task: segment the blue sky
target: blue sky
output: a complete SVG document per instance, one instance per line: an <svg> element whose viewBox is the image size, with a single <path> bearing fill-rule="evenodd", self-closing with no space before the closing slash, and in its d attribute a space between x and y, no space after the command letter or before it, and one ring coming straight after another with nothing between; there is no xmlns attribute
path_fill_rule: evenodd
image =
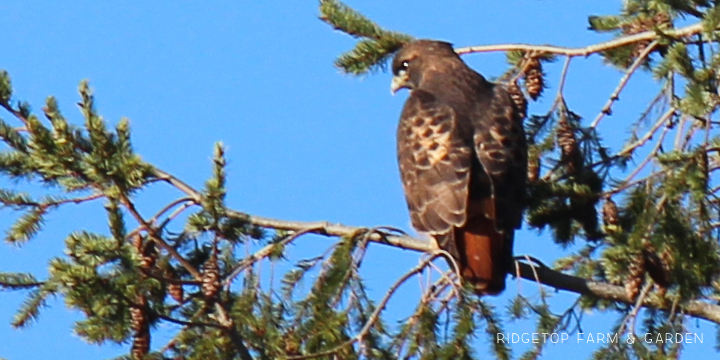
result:
<svg viewBox="0 0 720 360"><path fill-rule="evenodd" d="M39 111L48 95L56 96L66 117L80 123L76 89L81 79L90 79L100 113L112 124L122 117L130 118L135 148L148 161L199 188L209 174L212 146L217 140L225 143L229 162L228 204L236 209L258 215L293 220L325 220L360 226L388 225L411 230L395 163L395 127L406 93L389 96L390 74L379 73L358 78L344 75L332 66L335 57L353 46L354 40L317 20L317 1L260 2L230 1L198 2L185 1L119 2L76 1L70 2L5 0L0 5L0 32L3 38L0 66L12 75L16 100L27 100ZM525 1L401 1L351 1L347 2L387 28L422 37L442 39L460 46L512 42L583 46L608 38L587 31L586 15L616 13L621 1ZM71 332L71 323L78 315L65 309L61 298L53 301L37 323L28 329L14 330L8 324L23 295L6 292L0 293L0 355L9 359L101 359L124 354L128 346L89 346ZM101 205L71 207L50 217L46 232L22 248L0 245L0 271L31 271L43 275L48 257L62 255L64 235L80 227L104 232L106 226ZM598 56L573 60L565 94L571 109L592 120L618 82L621 72L605 66ZM642 74L631 81L613 116L603 121L601 132L615 150L627 136L623 125L634 119L654 92L654 81ZM362 266L372 289L379 297L396 277L417 263L418 254L374 245ZM525 230L516 237L516 254L531 254L551 264L561 253L547 235ZM490 78L506 70L503 54L466 55L466 62ZM160 202L178 195L170 189L161 187L148 190L137 197L141 208L150 213ZM506 295L488 300L500 308L519 291L530 297L537 293L535 283L509 281ZM554 96L561 62L546 67L550 86L545 95L545 104L531 104L530 113L543 113ZM712 353L713 325L699 323L706 343L687 345L686 355ZM334 241L330 239L307 237L292 249L299 253L317 254ZM575 343L548 347L546 359L566 353L589 354L595 346ZM586 313L585 332L606 332L614 317ZM398 314L416 301L416 290L408 290L392 302L389 315ZM507 323L506 332L533 331L526 323ZM575 296L556 294L557 311ZM8 225L10 212L1 211L0 225Z"/></svg>

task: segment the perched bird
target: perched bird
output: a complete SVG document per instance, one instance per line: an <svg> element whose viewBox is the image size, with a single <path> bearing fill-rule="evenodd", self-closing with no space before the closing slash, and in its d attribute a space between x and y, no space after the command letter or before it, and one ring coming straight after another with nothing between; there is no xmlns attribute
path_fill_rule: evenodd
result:
<svg viewBox="0 0 720 360"><path fill-rule="evenodd" d="M391 87L393 94L403 87L411 91L402 111L397 132L397 149L399 168L412 224L419 231L429 233L441 247L454 257L463 280L471 284L476 293L495 295L504 290L506 276L513 265L513 233L521 224L527 180L527 146L523 126L523 118L508 92L500 85L491 83L464 63L449 43L429 40L417 40L405 44L395 56L392 63L393 77Z"/></svg>

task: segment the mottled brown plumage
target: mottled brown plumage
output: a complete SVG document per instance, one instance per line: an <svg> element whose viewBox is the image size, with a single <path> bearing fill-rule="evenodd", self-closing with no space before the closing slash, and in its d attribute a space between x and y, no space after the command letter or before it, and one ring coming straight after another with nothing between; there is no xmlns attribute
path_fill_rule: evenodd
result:
<svg viewBox="0 0 720 360"><path fill-rule="evenodd" d="M412 223L417 230L431 234L457 261L462 278L471 284L478 294L497 294L505 288L505 278L512 265L513 230L520 227L523 209L527 171L527 149L521 115L510 95L503 87L487 81L463 62L448 43L425 40L419 40L407 44L396 54L392 66L394 76L392 84L393 93L403 87L411 91L403 109L398 129L398 162Z"/></svg>

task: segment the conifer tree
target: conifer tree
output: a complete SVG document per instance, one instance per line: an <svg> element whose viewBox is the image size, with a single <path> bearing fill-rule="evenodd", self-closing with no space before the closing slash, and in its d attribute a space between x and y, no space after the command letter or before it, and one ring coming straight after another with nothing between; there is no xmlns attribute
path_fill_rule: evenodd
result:
<svg viewBox="0 0 720 360"><path fill-rule="evenodd" d="M580 249L547 265L529 255L518 257L516 275L539 284L542 294L549 289L577 293L577 302L561 310L543 295L538 299L517 295L508 305L477 297L462 287L454 270L439 271L434 262L444 256L433 244L409 236L391 227L367 228L321 222L311 223L262 218L226 207L226 160L222 143L215 147L208 181L198 190L141 158L133 149L129 124L125 118L112 126L99 115L89 83L79 84L81 126L67 119L51 96L38 114L13 91L9 73L0 72L0 106L6 111L0 122L0 175L12 181L43 185L35 195L11 187L0 189L0 204L19 213L17 220L5 230L5 241L16 246L29 242L41 232L47 216L80 203L102 204L108 229L97 233L80 228L65 236L65 253L48 260L48 273L0 273L0 287L28 294L11 324L19 329L38 321L48 298L61 296L68 307L84 314L72 329L89 343L128 343L126 359L479 359L478 342L491 349L497 359L539 359L546 344L542 342L519 354L495 337L509 327L502 319L533 318L539 332L576 332L582 323L580 314L586 310L601 311L615 322L607 330L625 336L648 332L685 332L687 319L702 319L720 326L720 272L718 179L712 175L720 166L720 141L717 117L720 100L720 3L700 0L625 0L619 14L589 16L590 31L614 34L614 39L578 48L521 44L482 45L456 49L457 53L505 52L509 67L499 79L527 115L526 128L530 149L528 226L550 231L557 246ZM320 0L320 20L358 40L354 48L336 58L336 67L355 76L384 69L389 58L413 36L385 29L338 0ZM599 56L622 72L616 87L598 114L577 114L562 92L568 69L588 56ZM657 96L628 128L631 135L624 148L614 151L605 146L597 125L613 114L613 107L635 72L649 72L658 80ZM381 298L370 298L359 271L369 245L377 242L420 252L419 265L406 270ZM600 347L594 359L660 359L680 357L682 344L623 342ZM423 290L409 317L397 325L383 313L397 289L424 272L434 272L434 283ZM308 233L338 238L336 243L316 257L289 264L285 256L288 244L300 244ZM170 186L182 194L178 200L158 205L153 216L143 216L135 206L144 188ZM152 335L163 322L182 326L169 343L157 344ZM548 108L540 109L532 104L540 97L553 97ZM548 72L561 73L558 85L545 81ZM277 263L286 263L287 272L273 273Z"/></svg>

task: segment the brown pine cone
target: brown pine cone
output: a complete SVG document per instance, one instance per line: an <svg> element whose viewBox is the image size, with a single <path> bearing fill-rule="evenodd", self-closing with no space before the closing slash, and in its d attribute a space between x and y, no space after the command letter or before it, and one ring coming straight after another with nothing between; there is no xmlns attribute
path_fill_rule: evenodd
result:
<svg viewBox="0 0 720 360"><path fill-rule="evenodd" d="M644 260L647 273L658 286L662 288L667 288L670 284L669 266L657 255L657 252L652 244L648 241L643 241L643 248L642 253Z"/></svg>
<svg viewBox="0 0 720 360"><path fill-rule="evenodd" d="M173 283L169 283L167 287L167 290L170 295L176 302L181 303L183 302L184 298L184 289L182 285L181 284Z"/></svg>
<svg viewBox="0 0 720 360"><path fill-rule="evenodd" d="M154 241L148 239L143 248L142 253L141 268L145 270L149 270L154 267L157 259L158 253L156 246Z"/></svg>
<svg viewBox="0 0 720 360"><path fill-rule="evenodd" d="M704 180L705 178L706 182L709 177L709 162L708 155L707 151L701 151L697 156L697 165L699 169L703 174Z"/></svg>
<svg viewBox="0 0 720 360"><path fill-rule="evenodd" d="M631 301L635 299L638 295L644 281L645 265L643 256L635 256L633 262L629 264L629 269L628 276L627 280L625 284L625 288L626 294Z"/></svg>
<svg viewBox="0 0 720 360"><path fill-rule="evenodd" d="M132 243L135 248L139 251L143 250L142 249L143 237L139 232L135 232L132 236Z"/></svg>
<svg viewBox="0 0 720 360"><path fill-rule="evenodd" d="M671 283L670 272L672 261L672 254L667 246L664 251L660 255L660 260L663 268L663 272ZM664 286L656 282L657 292L658 290L658 295L662 298L664 298L667 292L668 286Z"/></svg>
<svg viewBox="0 0 720 360"><path fill-rule="evenodd" d="M524 95L518 85L516 81L515 81L507 85L507 92L511 97L521 115L523 119L527 117L527 101Z"/></svg>
<svg viewBox="0 0 720 360"><path fill-rule="evenodd" d="M567 120L567 117L563 114L558 121L557 129L556 131L557 143L561 150L561 161L568 167L568 172L573 173L582 166L582 158L578 147L578 143L573 129Z"/></svg>
<svg viewBox="0 0 720 360"><path fill-rule="evenodd" d="M143 330L143 331L135 333L131 347L131 353L132 357L136 360L140 360L144 359L149 352L150 346L150 333L148 329Z"/></svg>
<svg viewBox="0 0 720 360"><path fill-rule="evenodd" d="M668 14L664 12L658 12L652 16L646 16L642 15L637 17L630 23L622 25L621 28L622 32L627 35L632 35L656 29L667 29L672 27L673 25ZM627 67L635 59L639 57L642 52L647 48L651 41L649 40L643 40L635 43L631 56L631 57L628 61ZM666 50L666 46L657 46L656 49L662 53Z"/></svg>
<svg viewBox="0 0 720 360"><path fill-rule="evenodd" d="M613 227L617 226L619 222L619 218L618 209L616 204L609 195L605 197L605 201L602 208L603 222L606 227Z"/></svg>
<svg viewBox="0 0 720 360"><path fill-rule="evenodd" d="M147 299L143 296L138 296L138 304L130 306L131 326L134 332L133 341L131 348L131 354L134 359L142 360L149 351L150 345L150 340L149 323L147 315L145 311L145 307L147 304Z"/></svg>
<svg viewBox="0 0 720 360"><path fill-rule="evenodd" d="M541 166L541 161L538 155L534 155L529 157L528 162L528 181L532 183L537 181L539 179Z"/></svg>
<svg viewBox="0 0 720 360"><path fill-rule="evenodd" d="M217 259L215 256L211 256L211 258L207 261L203 270L202 283L202 290L204 297L208 300L214 300L218 294L221 286L220 281L219 269L218 268Z"/></svg>
<svg viewBox="0 0 720 360"><path fill-rule="evenodd" d="M542 65L540 61L537 57L532 57L534 58L530 58L524 68L525 82L526 91L532 100L536 100L541 95L544 88L544 75L542 71Z"/></svg>
<svg viewBox="0 0 720 360"><path fill-rule="evenodd" d="M137 332L144 328L148 327L148 321L147 316L145 312L145 308L147 304L147 300L145 296L140 295L137 299L137 304L133 304L130 308L131 322L131 326L133 330Z"/></svg>
<svg viewBox="0 0 720 360"><path fill-rule="evenodd" d="M182 303L184 299L184 289L181 283L176 271L169 265L165 272L165 275L168 279L166 287L168 293L177 303Z"/></svg>

